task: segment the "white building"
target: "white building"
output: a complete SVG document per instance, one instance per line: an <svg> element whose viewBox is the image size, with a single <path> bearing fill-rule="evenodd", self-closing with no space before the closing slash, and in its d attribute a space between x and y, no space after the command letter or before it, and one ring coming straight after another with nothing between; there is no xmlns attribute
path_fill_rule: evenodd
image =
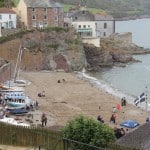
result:
<svg viewBox="0 0 150 150"><path fill-rule="evenodd" d="M0 8L0 23L2 28L9 29L16 28L17 18L16 14L12 9L6 8Z"/></svg>
<svg viewBox="0 0 150 150"><path fill-rule="evenodd" d="M112 34L115 33L115 21L113 17L113 16L105 14L95 14L96 29L96 33L97 37L103 38L108 37Z"/></svg>
<svg viewBox="0 0 150 150"><path fill-rule="evenodd" d="M79 9L75 11L71 12L67 14L64 20L66 24L68 24L69 27L70 25L74 27L79 35L82 37L83 41L83 43L85 43L94 44L96 47L100 47L100 39L101 38L97 37L96 32L96 25L94 15L89 12L89 11L82 7L82 8Z"/></svg>

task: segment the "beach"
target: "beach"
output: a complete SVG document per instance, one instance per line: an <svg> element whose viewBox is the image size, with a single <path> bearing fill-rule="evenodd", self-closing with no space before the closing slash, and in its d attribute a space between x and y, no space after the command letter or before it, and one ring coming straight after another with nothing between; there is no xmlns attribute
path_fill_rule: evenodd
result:
<svg viewBox="0 0 150 150"><path fill-rule="evenodd" d="M61 126L65 126L68 121L73 118L79 114L82 114L94 118L96 121L98 114L102 117L105 122L105 124L109 125L113 127L110 123L110 118L113 112L113 107L121 104L121 99L114 96L101 89L95 88L97 87L83 78L79 77L74 73L57 72L45 71L39 72L21 72L20 77L30 82L30 84L25 87L25 93L32 99L38 101L39 105L39 109L31 113L35 115L33 115L33 123L39 125L41 124L40 119L41 114L44 113L46 114L48 118L47 127L56 125ZM116 111L116 126L120 124L123 120L131 119L137 121L141 124L145 123L146 117L146 113L145 111L130 104L126 104L128 105L121 107L121 109ZM45 91L45 97L38 97L38 93L44 91ZM59 79L60 83L57 83Z"/></svg>

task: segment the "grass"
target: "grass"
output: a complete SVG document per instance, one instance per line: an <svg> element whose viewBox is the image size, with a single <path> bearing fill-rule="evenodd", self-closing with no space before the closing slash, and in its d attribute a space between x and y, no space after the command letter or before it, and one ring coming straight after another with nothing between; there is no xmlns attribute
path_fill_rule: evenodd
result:
<svg viewBox="0 0 150 150"><path fill-rule="evenodd" d="M19 2L19 0L12 0L15 6L17 6L17 5Z"/></svg>
<svg viewBox="0 0 150 150"><path fill-rule="evenodd" d="M88 9L91 13L96 14L94 13L106 14L107 12L103 10L94 8L87 8L87 11ZM64 4L63 7L64 7L64 11L65 13L68 12L71 7L74 8L76 6L74 5L70 5Z"/></svg>

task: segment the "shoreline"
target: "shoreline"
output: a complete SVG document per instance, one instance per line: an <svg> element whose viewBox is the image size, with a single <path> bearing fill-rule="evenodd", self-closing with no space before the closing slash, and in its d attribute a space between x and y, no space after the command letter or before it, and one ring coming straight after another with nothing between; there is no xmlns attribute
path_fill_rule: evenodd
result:
<svg viewBox="0 0 150 150"><path fill-rule="evenodd" d="M119 104L120 104L120 99L112 95L105 91L94 86L90 82L80 78L74 73L56 72L51 72L45 71L47 72L21 72L21 76L32 83L25 88L25 93L33 99L39 101L39 110L46 113L49 117L47 126L51 126L56 125L64 126L69 120L74 118L77 114L83 114L91 117L97 119L97 115L101 115L107 125L111 125L110 124L109 120L112 113L112 108ZM123 121L127 119L132 119L139 122L141 124L145 123L146 116L146 112L139 108L128 103L126 107L122 107L122 109L116 112L117 116L117 123L115 126L120 124ZM42 98L37 97L37 93L42 90L45 90L46 97ZM61 79L61 83L56 82ZM65 79L65 82L62 82L62 79ZM123 117L123 111L125 115ZM101 106L100 108L99 110L99 106Z"/></svg>
<svg viewBox="0 0 150 150"><path fill-rule="evenodd" d="M150 17L150 15L143 15L141 16L132 16L120 18L114 18L115 21L127 21L131 20L144 19L149 19Z"/></svg>

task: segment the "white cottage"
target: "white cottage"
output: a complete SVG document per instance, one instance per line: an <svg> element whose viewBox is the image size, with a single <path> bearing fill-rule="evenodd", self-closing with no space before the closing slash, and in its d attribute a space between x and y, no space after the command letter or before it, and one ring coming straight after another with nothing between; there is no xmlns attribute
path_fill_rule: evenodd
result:
<svg viewBox="0 0 150 150"><path fill-rule="evenodd" d="M67 14L65 18L64 19L65 23L69 25L67 26L71 25L75 28L78 34L82 37L83 43L86 43L93 44L97 47L100 47L100 38L96 36L96 27L95 18L93 14L88 11L85 7L81 7L81 8Z"/></svg>
<svg viewBox="0 0 150 150"><path fill-rule="evenodd" d="M9 29L16 28L17 18L16 14L12 9L6 8L0 8L0 23L2 28Z"/></svg>

